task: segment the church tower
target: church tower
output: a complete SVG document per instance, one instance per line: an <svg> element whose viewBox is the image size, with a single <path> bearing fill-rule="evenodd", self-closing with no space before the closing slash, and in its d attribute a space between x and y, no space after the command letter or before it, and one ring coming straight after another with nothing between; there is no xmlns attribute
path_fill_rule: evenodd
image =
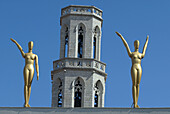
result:
<svg viewBox="0 0 170 114"><path fill-rule="evenodd" d="M60 36L60 59L53 62L53 71L51 72L52 84L52 107L104 107L105 86L106 76L105 70L106 64L100 61L101 41L101 34L102 20L103 22L102 15L102 10L99 9L93 6L87 6L71 5L66 7L61 10L60 25L61 25Z"/></svg>

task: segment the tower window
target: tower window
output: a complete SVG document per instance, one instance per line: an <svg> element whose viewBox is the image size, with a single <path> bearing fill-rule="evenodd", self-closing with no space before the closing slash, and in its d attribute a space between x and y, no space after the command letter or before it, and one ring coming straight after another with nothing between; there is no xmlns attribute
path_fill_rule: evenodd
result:
<svg viewBox="0 0 170 114"><path fill-rule="evenodd" d="M94 107L101 107L102 103L102 92L103 90L101 81L97 81L94 87Z"/></svg>
<svg viewBox="0 0 170 114"><path fill-rule="evenodd" d="M68 28L67 26L65 33L65 57L67 57L68 53L68 39L69 41L68 33Z"/></svg>
<svg viewBox="0 0 170 114"><path fill-rule="evenodd" d="M95 60L96 56L96 36L94 36L93 43L93 57Z"/></svg>
<svg viewBox="0 0 170 114"><path fill-rule="evenodd" d="M60 80L59 79L60 83L59 81L60 85L59 84L58 89L59 87L58 92L59 90L58 95L58 103L57 107L62 107L62 81Z"/></svg>
<svg viewBox="0 0 170 114"><path fill-rule="evenodd" d="M100 50L99 51L100 45L99 46L100 37L100 30L98 26L97 25L94 29L94 33L93 42L93 58L98 60L100 55L99 56L99 52Z"/></svg>
<svg viewBox="0 0 170 114"><path fill-rule="evenodd" d="M61 90L58 94L58 107L62 107L62 95Z"/></svg>
<svg viewBox="0 0 170 114"><path fill-rule="evenodd" d="M75 84L75 90L74 103L74 107L81 107L82 105L81 106L82 100L82 85L79 79L78 79Z"/></svg>
<svg viewBox="0 0 170 114"><path fill-rule="evenodd" d="M98 95L96 90L94 98L94 107L98 107Z"/></svg>
<svg viewBox="0 0 170 114"><path fill-rule="evenodd" d="M97 82L95 85L95 89L94 102L94 107L98 107L98 102L99 98L98 100L99 95L98 97L99 90L99 86L98 88Z"/></svg>
<svg viewBox="0 0 170 114"><path fill-rule="evenodd" d="M79 30L78 33L79 31L78 38L78 58L82 58L83 52L83 30L82 26L80 26Z"/></svg>
<svg viewBox="0 0 170 114"><path fill-rule="evenodd" d="M81 93L82 92L78 91L76 92L75 93L75 103L74 107L81 107Z"/></svg>

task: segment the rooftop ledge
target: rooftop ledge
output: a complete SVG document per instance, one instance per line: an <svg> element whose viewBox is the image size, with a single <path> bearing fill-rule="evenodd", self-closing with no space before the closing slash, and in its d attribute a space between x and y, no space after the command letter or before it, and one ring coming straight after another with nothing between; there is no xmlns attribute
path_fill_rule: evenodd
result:
<svg viewBox="0 0 170 114"><path fill-rule="evenodd" d="M170 112L170 108L140 108L136 109L132 108L59 108L43 107L33 107L29 108L17 107L0 107L0 114L46 114L44 113L53 114L85 114L169 114Z"/></svg>
<svg viewBox="0 0 170 114"><path fill-rule="evenodd" d="M81 14L88 15L92 15L97 17L101 19L102 21L102 10L99 10L101 9L94 7L96 6L87 6L75 5L71 5L64 8L62 8L61 13L61 18L64 16L72 14L77 15L81 15L79 14L83 15Z"/></svg>

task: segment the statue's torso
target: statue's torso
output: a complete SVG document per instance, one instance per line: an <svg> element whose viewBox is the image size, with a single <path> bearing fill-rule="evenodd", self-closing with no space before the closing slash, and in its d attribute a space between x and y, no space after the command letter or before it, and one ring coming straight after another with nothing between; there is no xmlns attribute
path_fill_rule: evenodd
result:
<svg viewBox="0 0 170 114"><path fill-rule="evenodd" d="M132 63L132 67L141 67L141 64L142 54L138 52L132 52L131 57Z"/></svg>
<svg viewBox="0 0 170 114"><path fill-rule="evenodd" d="M25 53L25 67L29 69L31 68L32 69L34 64L34 60L36 55L32 53Z"/></svg>

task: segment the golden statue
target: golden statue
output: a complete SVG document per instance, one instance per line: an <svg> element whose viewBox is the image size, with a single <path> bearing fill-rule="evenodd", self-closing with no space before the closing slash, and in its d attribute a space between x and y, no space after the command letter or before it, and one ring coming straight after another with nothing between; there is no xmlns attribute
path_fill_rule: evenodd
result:
<svg viewBox="0 0 170 114"><path fill-rule="evenodd" d="M21 46L13 39L11 37L11 41L13 41L17 46L21 53L23 57L24 59L25 57L25 65L23 73L24 75L24 94L25 102L24 107L30 107L29 103L28 105L29 102L31 90L31 86L34 74L34 59L35 61L35 65L37 73L37 80L39 80L39 70L38 61L38 57L37 55L32 53L33 46L33 42L31 41L28 43L29 51L28 53L24 53L24 51L23 51Z"/></svg>
<svg viewBox="0 0 170 114"><path fill-rule="evenodd" d="M134 108L139 108L139 105L136 103L138 103L139 91L139 86L141 78L142 72L141 63L141 59L145 56L145 52L148 44L148 40L149 36L148 35L145 43L145 44L143 48L143 53L139 53L139 42L138 40L134 41L134 43L135 51L133 52L131 52L129 47L126 41L120 33L116 32L116 34L120 37L124 44L127 50L128 54L132 61L131 73L132 83L133 84L132 87L133 102Z"/></svg>

